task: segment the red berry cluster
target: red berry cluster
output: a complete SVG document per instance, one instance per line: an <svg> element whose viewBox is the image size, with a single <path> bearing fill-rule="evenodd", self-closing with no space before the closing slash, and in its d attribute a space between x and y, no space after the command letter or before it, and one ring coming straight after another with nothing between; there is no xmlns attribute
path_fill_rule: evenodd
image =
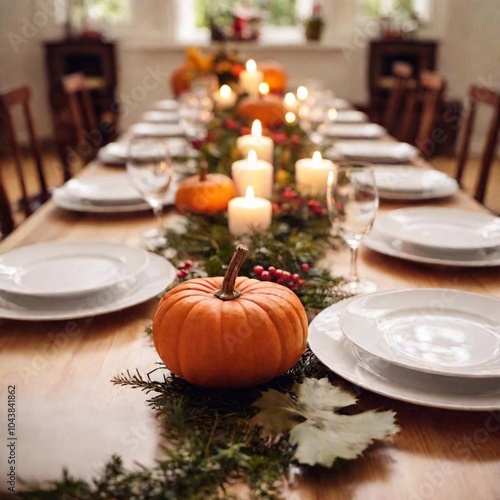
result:
<svg viewBox="0 0 500 500"><path fill-rule="evenodd" d="M273 211L276 213L293 213L303 206L307 206L309 212L317 216L323 216L327 214L325 207L317 200L310 200L308 201L303 198L291 187L286 187L283 192L281 198L277 203L273 205Z"/></svg>
<svg viewBox="0 0 500 500"><path fill-rule="evenodd" d="M180 266L178 266L177 277L180 279L185 279L193 265L193 263L191 260L187 260Z"/></svg>
<svg viewBox="0 0 500 500"><path fill-rule="evenodd" d="M296 291L304 285L304 279L297 273L293 274L286 270L278 269L274 266L270 266L266 269L260 265L256 265L253 269L255 276L262 281L271 281L287 287L293 291ZM306 262L300 265L302 272L306 274L309 270L309 266Z"/></svg>

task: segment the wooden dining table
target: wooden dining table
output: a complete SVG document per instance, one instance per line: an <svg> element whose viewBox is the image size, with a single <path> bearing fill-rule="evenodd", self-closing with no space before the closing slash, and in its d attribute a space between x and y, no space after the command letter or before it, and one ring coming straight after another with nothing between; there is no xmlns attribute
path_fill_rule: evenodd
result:
<svg viewBox="0 0 500 500"><path fill-rule="evenodd" d="M94 477L114 452L122 457L126 466L152 466L161 453L160 425L146 402L148 396L140 391L113 385L109 380L127 370L149 373L160 360L144 330L151 322L158 300L153 300L115 313L77 320L36 322L0 320L0 491L6 490L7 426L6 414L9 388L15 386L17 489L26 481L43 481L61 478L63 467L67 467L73 477L87 479ZM337 468L316 470L298 481L286 496L299 499L492 499L500 499L500 411L482 412L444 410L411 404L380 396L350 384L344 385L356 394L363 409L393 409L402 430L394 437L377 443L356 460ZM65 211L49 201L0 244L0 254L24 245L59 240L104 240L140 244L141 233L156 224L151 213L100 215ZM475 292L500 297L500 268L465 268L429 266L392 258L363 248L360 255L360 275L378 283L379 289L436 287ZM410 205L441 206L480 211L485 209L461 191L454 196L438 201L414 203ZM349 259L346 251L332 252L327 261L335 274L346 274ZM82 177L120 171L118 167L106 167L94 161L81 172ZM381 213L410 204L381 203ZM430 167L424 160L417 160L422 167Z"/></svg>

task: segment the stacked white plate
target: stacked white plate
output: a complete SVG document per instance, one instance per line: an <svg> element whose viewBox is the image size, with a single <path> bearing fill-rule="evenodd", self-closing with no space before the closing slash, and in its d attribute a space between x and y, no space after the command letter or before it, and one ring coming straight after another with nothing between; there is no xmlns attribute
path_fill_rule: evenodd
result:
<svg viewBox="0 0 500 500"><path fill-rule="evenodd" d="M118 165L125 165L126 163L128 153L129 145L128 141L121 141L119 142L113 142L108 144L99 150L97 157L98 160L105 164ZM188 154L187 143L184 138L169 138L166 144L170 155L175 156L182 156Z"/></svg>
<svg viewBox="0 0 500 500"><path fill-rule="evenodd" d="M450 196L457 192L459 188L457 181L446 174L437 170L427 169L403 165L374 165L374 175L380 198L387 199L411 201L441 198Z"/></svg>
<svg viewBox="0 0 500 500"><path fill-rule="evenodd" d="M487 411L500 409L500 299L483 295L444 289L415 289L381 292L345 300L324 310L312 321L309 331L309 345L319 359L334 372L353 383L376 393L396 399L422 405L449 409Z"/></svg>
<svg viewBox="0 0 500 500"><path fill-rule="evenodd" d="M20 247L0 256L0 318L31 321L75 319L113 312L144 302L161 293L175 278L176 270L172 264L162 257L151 254L142 249L119 243L83 240L46 243Z"/></svg>
<svg viewBox="0 0 500 500"><path fill-rule="evenodd" d="M184 137L185 133L183 127L178 123L144 122L132 125L129 130L133 135L141 137L161 138L180 137Z"/></svg>
<svg viewBox="0 0 500 500"><path fill-rule="evenodd" d="M363 123L368 121L368 116L364 113L360 111L356 110L339 110L336 117L335 121L338 123Z"/></svg>
<svg viewBox="0 0 500 500"><path fill-rule="evenodd" d="M174 99L164 99L166 100L162 100L155 102L152 107L152 108L156 110L167 111L177 111L179 107L179 103Z"/></svg>
<svg viewBox="0 0 500 500"><path fill-rule="evenodd" d="M132 185L126 173L110 174L71 180L53 191L53 200L57 206L69 210L91 213L123 213L150 210L150 205L143 199L141 195ZM174 203L175 198L176 186L173 182L164 201L164 205L170 205Z"/></svg>
<svg viewBox="0 0 500 500"><path fill-rule="evenodd" d="M373 163L383 163L396 164L407 163L418 156L418 150L410 144L398 142L380 141L347 140L335 142L334 147L326 153L327 157L341 156L349 160L369 161Z"/></svg>
<svg viewBox="0 0 500 500"><path fill-rule="evenodd" d="M163 123L179 123L179 113L176 111L167 111L154 110L146 112L142 115L142 122Z"/></svg>
<svg viewBox="0 0 500 500"><path fill-rule="evenodd" d="M377 139L383 136L387 131L379 125L372 123L333 123L326 128L326 135L331 137L344 138L367 139Z"/></svg>
<svg viewBox="0 0 500 500"><path fill-rule="evenodd" d="M372 232L362 241L366 247L383 254L421 263L465 267L487 267L500 265L500 218L485 213L434 207L420 207L395 210L377 217Z"/></svg>

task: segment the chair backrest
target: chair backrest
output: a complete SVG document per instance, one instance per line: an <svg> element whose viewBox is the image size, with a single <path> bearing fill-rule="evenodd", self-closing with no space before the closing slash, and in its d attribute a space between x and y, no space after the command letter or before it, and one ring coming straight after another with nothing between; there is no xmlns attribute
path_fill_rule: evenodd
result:
<svg viewBox="0 0 500 500"><path fill-rule="evenodd" d="M97 120L87 80L85 76L81 73L74 73L64 77L62 82L64 90L68 98L69 105L75 134L78 141L82 142L86 141L85 131L97 130ZM88 156L92 156L96 151L92 151Z"/></svg>
<svg viewBox="0 0 500 500"><path fill-rule="evenodd" d="M4 237L8 235L14 228L14 223L11 206L5 189L1 177L0 178L0 240Z"/></svg>
<svg viewBox="0 0 500 500"><path fill-rule="evenodd" d="M420 75L420 87L422 106L415 144L423 155L427 156L435 150L430 146L432 139L432 132L436 123L437 114L440 101L442 97L445 87L445 79L439 73L428 71L423 71Z"/></svg>
<svg viewBox="0 0 500 500"><path fill-rule="evenodd" d="M474 85L470 87L468 95L468 115L464 125L463 137L458 156L457 181L461 183L469 153L470 144L472 135L476 112L478 104L484 104L493 107L493 115L482 154L481 159L479 179L476 188L475 199L481 203L484 203L485 194L491 167L494 160L497 146L500 128L500 91L491 89L480 85Z"/></svg>
<svg viewBox="0 0 500 500"><path fill-rule="evenodd" d="M404 62L395 62L392 67L392 82L390 94L384 116L384 125L390 134L395 135L398 129L401 110L407 93L411 84L411 79L413 71L413 67L409 64Z"/></svg>
<svg viewBox="0 0 500 500"><path fill-rule="evenodd" d="M27 217L32 213L34 208L28 195L26 184L23 172L23 164L20 150L14 126L14 122L12 112L12 108L17 105L22 106L24 116L28 130L31 148L35 159L36 169L40 187L40 191L37 196L40 202L44 202L50 197L44 173L40 146L36 134L33 120L29 103L31 96L31 90L29 86L23 86L0 93L0 113L5 131L14 160L20 186L21 190L21 196L20 205Z"/></svg>

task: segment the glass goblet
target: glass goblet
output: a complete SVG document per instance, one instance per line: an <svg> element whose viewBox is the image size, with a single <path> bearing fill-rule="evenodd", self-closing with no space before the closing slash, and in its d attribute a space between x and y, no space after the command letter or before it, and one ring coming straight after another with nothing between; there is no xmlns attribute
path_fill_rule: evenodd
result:
<svg viewBox="0 0 500 500"><path fill-rule="evenodd" d="M173 165L165 143L161 140L144 137L134 137L130 140L126 164L128 174L132 184L139 192L152 209L157 221L157 228L146 232L143 236L147 248L163 247L167 243L164 233L164 228L162 218L164 199L170 187L173 177Z"/></svg>
<svg viewBox="0 0 500 500"><path fill-rule="evenodd" d="M330 173L328 179L327 200L328 210L334 233L341 237L350 249L351 256L349 276L342 288L346 292L354 295L374 292L377 288L376 283L359 279L357 261L359 249L363 239L370 231L374 222L379 203L373 168L367 164L337 164Z"/></svg>

